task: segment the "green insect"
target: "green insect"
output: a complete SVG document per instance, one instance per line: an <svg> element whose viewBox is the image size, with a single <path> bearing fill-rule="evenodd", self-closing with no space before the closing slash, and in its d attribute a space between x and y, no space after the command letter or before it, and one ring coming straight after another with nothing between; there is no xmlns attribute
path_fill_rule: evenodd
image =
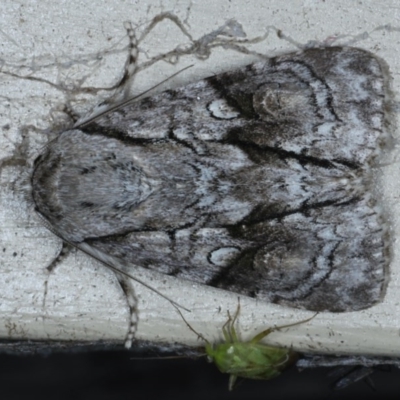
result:
<svg viewBox="0 0 400 400"><path fill-rule="evenodd" d="M260 343L263 338L275 331L305 323L314 318L317 314L307 319L295 323L268 328L255 336L249 341L245 342L241 341L234 326L240 312L240 302L233 319L228 310L228 319L221 329L224 337L224 342L219 344L212 344L203 336L193 329L183 316L182 313L178 310L189 329L206 342L205 351L210 362L214 362L220 371L224 373L230 374L229 385L231 391L238 377L250 379L264 380L268 380L278 376L286 368L295 362L299 354L291 349L270 346Z"/></svg>

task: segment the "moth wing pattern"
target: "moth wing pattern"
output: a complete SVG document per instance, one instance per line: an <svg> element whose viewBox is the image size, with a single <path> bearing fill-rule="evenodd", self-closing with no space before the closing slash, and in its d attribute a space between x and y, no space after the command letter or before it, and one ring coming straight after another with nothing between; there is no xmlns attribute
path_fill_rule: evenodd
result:
<svg viewBox="0 0 400 400"><path fill-rule="evenodd" d="M274 58L221 74L123 106L81 128L63 132L37 159L32 177L33 197L38 211L61 237L90 253L102 254L125 267L137 265L179 278L186 279L280 304L320 311L353 311L369 307L381 300L385 289L388 264L388 234L375 194L371 188L371 171L387 141L385 129L385 111L387 95L387 80L382 62L369 52L354 48L329 47L321 49L311 49Z"/></svg>

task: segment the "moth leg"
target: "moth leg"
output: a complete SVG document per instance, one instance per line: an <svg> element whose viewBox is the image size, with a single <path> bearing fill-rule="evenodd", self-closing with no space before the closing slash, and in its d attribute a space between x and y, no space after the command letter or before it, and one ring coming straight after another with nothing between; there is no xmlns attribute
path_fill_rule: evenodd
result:
<svg viewBox="0 0 400 400"><path fill-rule="evenodd" d="M46 268L47 272L47 276L44 283L44 294L42 306L44 310L45 308L48 291L48 285L50 276L52 272L56 269L57 265L61 262L70 254L73 249L74 248L67 243L63 241L60 250L50 263Z"/></svg>
<svg viewBox="0 0 400 400"><path fill-rule="evenodd" d="M131 85L125 85L126 82L131 81L136 74L138 70L138 58L139 54L138 47L138 41L136 37L135 30L130 22L125 22L124 25L125 29L126 29L129 40L129 52L128 57L126 61L124 74L120 81L116 86L118 87L125 86L127 91Z"/></svg>
<svg viewBox="0 0 400 400"><path fill-rule="evenodd" d="M318 313L316 313L311 317L307 319L303 320L290 324L282 325L274 327L269 328L261 332L252 338L249 342L249 343L254 344L258 343L260 341L271 333L275 331L290 327L291 327L305 323L311 320L316 317Z"/></svg>
<svg viewBox="0 0 400 400"><path fill-rule="evenodd" d="M137 299L135 295L134 291L127 278L122 274L116 273L117 278L124 293L130 312L130 319L129 326L125 341L125 346L128 350L132 345L137 329L138 322ZM48 276L44 284L45 285L43 303L43 309L45 306L48 290L48 283L50 275L61 261L68 255L74 247L67 243L63 241L62 246L59 252L52 262L47 266Z"/></svg>
<svg viewBox="0 0 400 400"><path fill-rule="evenodd" d="M74 248L67 243L63 241L60 249L58 253L51 262L46 268L49 273L50 273L56 268L58 264L64 260L71 252Z"/></svg>
<svg viewBox="0 0 400 400"><path fill-rule="evenodd" d="M128 331L126 335L125 342L125 348L130 349L136 333L138 324L138 310L137 306L138 302L134 290L129 281L125 276L119 273L116 273L117 278L122 289L125 295L126 300L129 308L130 314L130 319Z"/></svg>

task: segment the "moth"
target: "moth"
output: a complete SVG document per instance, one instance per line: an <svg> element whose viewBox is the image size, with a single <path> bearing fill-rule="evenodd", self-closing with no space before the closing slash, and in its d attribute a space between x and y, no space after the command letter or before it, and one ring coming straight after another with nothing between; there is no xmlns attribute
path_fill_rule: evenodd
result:
<svg viewBox="0 0 400 400"><path fill-rule="evenodd" d="M181 279L186 279L270 302L317 311L352 311L367 308L380 301L385 292L389 255L388 226L372 183L373 170L390 140L386 125L388 90L388 75L383 62L369 52L357 48L327 47L293 53L259 62L117 107L93 120L63 132L45 148L35 161L32 176L32 195L36 210L56 234L69 243L111 266L126 270L136 265Z"/></svg>
<svg viewBox="0 0 400 400"><path fill-rule="evenodd" d="M310 318L290 324L273 327L264 330L248 341L241 341L235 327L240 311L240 304L239 302L236 311L233 317L228 313L228 319L222 328L223 338L223 342L216 344L211 343L193 328L186 320L178 308L178 311L189 329L205 342L205 353L207 354L209 362L213 362L221 372L229 374L229 391L233 389L237 378L243 378L261 380L270 380L280 375L282 371L292 365L298 358L299 354L290 348L283 348L271 346L260 343L262 339L275 331L305 323L314 318L316 314Z"/></svg>

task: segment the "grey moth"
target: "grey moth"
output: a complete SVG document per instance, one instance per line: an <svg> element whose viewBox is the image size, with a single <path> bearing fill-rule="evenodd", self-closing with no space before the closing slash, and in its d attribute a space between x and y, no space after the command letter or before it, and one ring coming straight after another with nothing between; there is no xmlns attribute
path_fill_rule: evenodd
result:
<svg viewBox="0 0 400 400"><path fill-rule="evenodd" d="M354 48L331 47L305 50L256 63L118 107L89 123L61 133L36 159L32 176L32 197L37 211L61 238L110 265L124 269L137 265L181 279L186 279L270 302L313 310L346 311L365 309L380 301L384 293L389 259L388 228L371 181L372 174L388 141L386 126L387 92L387 74L383 62L367 51Z"/></svg>

